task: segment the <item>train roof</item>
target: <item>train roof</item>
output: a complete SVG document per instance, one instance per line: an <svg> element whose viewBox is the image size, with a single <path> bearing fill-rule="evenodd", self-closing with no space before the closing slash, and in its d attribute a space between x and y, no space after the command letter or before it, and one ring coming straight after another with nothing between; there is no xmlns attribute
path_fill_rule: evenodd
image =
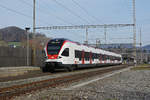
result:
<svg viewBox="0 0 150 100"><path fill-rule="evenodd" d="M116 56L121 57L121 55L113 52L108 51L98 48L87 45L78 43L79 42L75 42L71 40L64 38L55 38L53 39L52 39L48 42L55 41L69 41L78 45L83 45L83 46L97 49L104 51L102 52L107 52L109 54Z"/></svg>
<svg viewBox="0 0 150 100"><path fill-rule="evenodd" d="M61 38L55 38L50 40L49 39L49 43L51 41L63 41L67 40L71 41L69 39Z"/></svg>
<svg viewBox="0 0 150 100"><path fill-rule="evenodd" d="M50 40L49 41L49 42L54 41L69 41L73 43L79 44L82 45L78 42L77 42L64 38L55 38Z"/></svg>

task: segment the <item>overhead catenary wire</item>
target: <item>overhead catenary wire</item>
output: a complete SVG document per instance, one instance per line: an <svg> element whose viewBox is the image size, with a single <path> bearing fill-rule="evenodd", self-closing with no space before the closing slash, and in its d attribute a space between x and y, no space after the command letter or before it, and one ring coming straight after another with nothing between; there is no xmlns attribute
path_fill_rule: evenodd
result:
<svg viewBox="0 0 150 100"><path fill-rule="evenodd" d="M21 12L15 10L7 7L1 4L0 3L0 7L9 11L15 13L19 15L22 15L23 16L31 19L32 16L27 15Z"/></svg>
<svg viewBox="0 0 150 100"><path fill-rule="evenodd" d="M107 26L107 28L118 27L128 27L126 26L130 27L134 25L135 24L105 24L103 25L82 25L68 26L56 26L42 27L36 27L36 29L40 29L49 30L54 30L67 29L80 29L93 28L105 28L103 27Z"/></svg>
<svg viewBox="0 0 150 100"><path fill-rule="evenodd" d="M30 7L32 8L33 6L27 2L23 0L24 1L20 0L22 1L18 0L23 3L24 3ZM64 23L68 23L72 25L75 25L73 24L65 21L65 20L58 18L56 19L58 19L64 22ZM42 12L42 8L41 10L38 6L37 8L43 13L45 14L47 13ZM79 35L80 34L76 34L78 35L81 37L84 37L80 35ZM56 15L55 17L57 17ZM47 15L48 15L49 14L47 14Z"/></svg>
<svg viewBox="0 0 150 100"><path fill-rule="evenodd" d="M18 11L7 7L1 4L0 3L0 7L9 11L17 14L25 17L32 20L32 16L30 16ZM43 24L47 24L47 23L43 21L40 19L39 19Z"/></svg>
<svg viewBox="0 0 150 100"><path fill-rule="evenodd" d="M54 17L64 23L72 25L74 25L74 24L65 20L58 16L54 15L52 16L56 16ZM49 13L44 13L46 12L41 9L42 8L36 7L38 10L37 11L46 15L51 16ZM24 0L17 0L19 1L26 4L27 5L32 8L34 6Z"/></svg>
<svg viewBox="0 0 150 100"><path fill-rule="evenodd" d="M91 18L92 18L97 22L98 21L102 23L104 22L101 21L96 17L91 14L82 6L76 1L74 0L71 1L75 4L81 9L89 16L91 16Z"/></svg>
<svg viewBox="0 0 150 100"><path fill-rule="evenodd" d="M75 25L67 20L66 20L61 17L59 17L60 16L54 15L54 14L52 15L51 16L55 16L56 17L56 19L60 20L62 22L66 23L66 24ZM53 8L50 8L50 10L48 10L49 11L49 13L44 13L50 16L50 14L49 13L51 13L50 10L54 10ZM43 7L46 7L47 9L49 9L48 7L48 4L47 3L42 3L45 4L46 6ZM44 0L41 1L44 2ZM46 6L47 6L47 7ZM39 8L40 9L40 8Z"/></svg>
<svg viewBox="0 0 150 100"><path fill-rule="evenodd" d="M23 2L27 2L26 4L28 4L29 5L30 4L31 7L32 7L32 4L31 4L24 0L23 0ZM85 8L84 8L76 1L75 0L71 0L77 2L80 6L81 7L87 11ZM46 14L46 15L49 15L48 13L42 12L43 10L41 10L41 13ZM25 15L26 16L26 14L23 13L22 12L18 12L24 14L24 15L22 15L23 16ZM32 16L27 15L29 18L32 17ZM64 23L69 23L65 21L65 20L63 21ZM18 11L15 10L17 13ZM74 25L70 23L71 25ZM20 0L21 2L22 0ZM39 7L39 8L42 9ZM47 11L48 12L49 10ZM90 13L88 12L90 14ZM43 0L42 1L43 1ZM56 0L55 0L56 1ZM41 4L40 5L41 5ZM6 7L6 6L5 7ZM5 9L6 9L6 8ZM13 9L12 9L13 10ZM13 12L13 11L12 11ZM52 15L53 16L53 15ZM96 19L95 19L96 20Z"/></svg>
<svg viewBox="0 0 150 100"><path fill-rule="evenodd" d="M60 6L68 11L68 12L77 17L81 20L89 24L89 20L88 22L87 20L83 18L79 15L64 5L56 0L53 0L54 2Z"/></svg>
<svg viewBox="0 0 150 100"><path fill-rule="evenodd" d="M24 3L30 7L33 7L33 5L29 3L24 0L17 0L20 2Z"/></svg>

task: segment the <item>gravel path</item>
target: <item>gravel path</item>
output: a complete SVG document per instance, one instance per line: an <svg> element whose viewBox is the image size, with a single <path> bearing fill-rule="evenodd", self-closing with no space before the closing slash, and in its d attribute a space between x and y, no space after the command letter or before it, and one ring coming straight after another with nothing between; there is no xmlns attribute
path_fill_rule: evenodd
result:
<svg viewBox="0 0 150 100"><path fill-rule="evenodd" d="M78 88L71 90L62 90L63 87L52 88L44 89L40 91L37 91L33 93L28 94L18 97L14 98L14 100L55 100L150 100L150 71L148 70L142 70L138 71L130 70L129 71L123 72L102 80L97 81L79 88Z"/></svg>

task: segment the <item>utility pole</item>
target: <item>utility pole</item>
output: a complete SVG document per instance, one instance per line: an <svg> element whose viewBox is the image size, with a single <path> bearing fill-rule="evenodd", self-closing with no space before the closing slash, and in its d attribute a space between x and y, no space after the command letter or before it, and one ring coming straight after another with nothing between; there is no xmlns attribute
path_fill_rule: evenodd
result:
<svg viewBox="0 0 150 100"><path fill-rule="evenodd" d="M96 47L99 48L100 47L100 43L101 43L99 38L96 38Z"/></svg>
<svg viewBox="0 0 150 100"><path fill-rule="evenodd" d="M0 34L0 41L2 41L2 34ZM2 46L2 43L0 43L0 46Z"/></svg>
<svg viewBox="0 0 150 100"><path fill-rule="evenodd" d="M107 27L108 26L104 25L104 30L105 40L105 44L107 44L107 40L106 35Z"/></svg>
<svg viewBox="0 0 150 100"><path fill-rule="evenodd" d="M142 36L141 34L142 32L140 27L140 48L141 54L140 52L141 55L140 56L141 62L140 60L141 64L143 62L143 58L142 55L143 57L142 52L142 38L141 40Z"/></svg>
<svg viewBox="0 0 150 100"><path fill-rule="evenodd" d="M35 14L36 6L35 8L36 4L36 2L37 1L33 0L33 32L35 35L35 29L36 25L35 20Z"/></svg>
<svg viewBox="0 0 150 100"><path fill-rule="evenodd" d="M2 34L0 34L0 42L2 39Z"/></svg>
<svg viewBox="0 0 150 100"><path fill-rule="evenodd" d="M136 67L137 60L136 53L136 11L135 4L135 0L133 0L133 37L134 51L134 55L133 53L134 57L134 61Z"/></svg>
<svg viewBox="0 0 150 100"><path fill-rule="evenodd" d="M36 54L35 41L35 37L36 29L35 31L36 23L36 0L33 0L33 39L32 44L33 42L32 46L33 50L33 53L32 58L33 56L32 61L32 65L36 65Z"/></svg>
<svg viewBox="0 0 150 100"><path fill-rule="evenodd" d="M88 28L86 28L86 41L85 42L87 46L88 44Z"/></svg>
<svg viewBox="0 0 150 100"><path fill-rule="evenodd" d="M27 57L26 55L27 59L26 57L27 65L28 67L29 65L29 32L27 32L31 29L27 27L24 29L26 30L27 38Z"/></svg>

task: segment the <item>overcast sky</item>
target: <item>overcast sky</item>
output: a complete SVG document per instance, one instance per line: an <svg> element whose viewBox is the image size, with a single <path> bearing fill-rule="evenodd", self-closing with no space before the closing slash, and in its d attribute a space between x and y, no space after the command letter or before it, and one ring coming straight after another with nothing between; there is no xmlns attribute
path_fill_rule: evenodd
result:
<svg viewBox="0 0 150 100"><path fill-rule="evenodd" d="M132 16L132 0L36 0L36 26L45 26L66 25L74 25L103 24L129 24L133 23ZM23 28L28 27L32 27L32 10L33 0L0 0L0 28L3 28L9 26L17 26ZM140 26L142 29L142 41L144 45L150 44L150 10L150 0L136 0L136 6L137 28L137 42L139 42L139 32ZM133 37L132 27L126 27L122 28L113 28L107 29L107 42L110 43L132 43L133 39L128 39ZM50 30L52 31L37 30L37 32L42 32L48 36L49 37L61 37L68 38L71 40L84 43L85 39L85 30L81 30L77 29L79 30ZM89 40L90 44L95 42L95 38L100 38L102 43L104 43L104 31L103 27L98 29L89 29Z"/></svg>

